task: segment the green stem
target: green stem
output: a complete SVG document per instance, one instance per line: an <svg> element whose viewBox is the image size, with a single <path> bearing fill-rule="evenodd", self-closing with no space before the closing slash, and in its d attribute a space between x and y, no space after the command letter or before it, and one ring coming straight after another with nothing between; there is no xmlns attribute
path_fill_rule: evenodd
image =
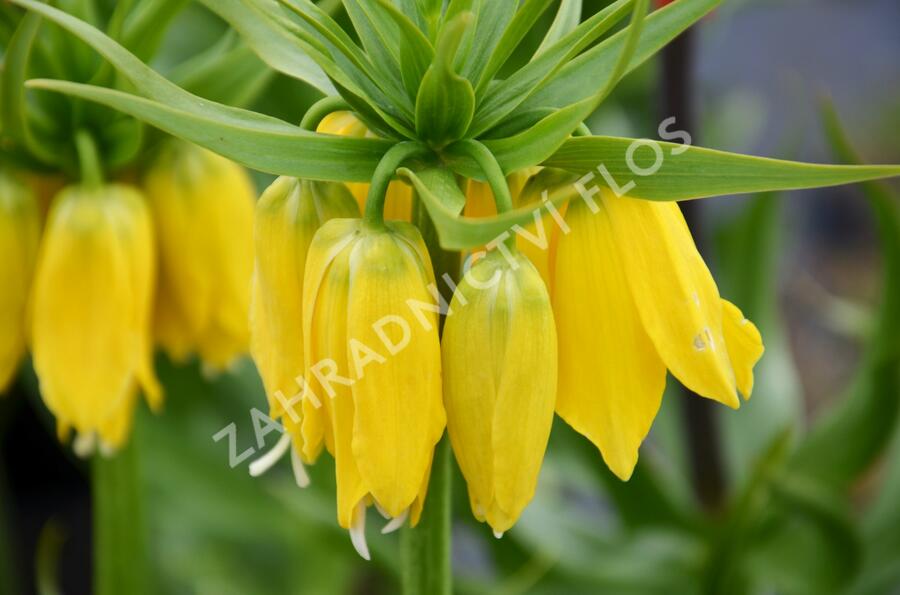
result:
<svg viewBox="0 0 900 595"><path fill-rule="evenodd" d="M314 131L317 129L322 120L330 114L339 111L346 111L351 110L350 105L342 98L338 96L329 96L321 99L312 105L305 114L299 126L305 130Z"/></svg>
<svg viewBox="0 0 900 595"><path fill-rule="evenodd" d="M385 199L388 186L394 176L396 171L406 160L426 152L427 148L422 143L411 141L405 141L395 145L385 153L375 170L366 200L364 218L369 224L382 225Z"/></svg>
<svg viewBox="0 0 900 595"><path fill-rule="evenodd" d="M92 474L94 526L94 595L144 595L154 590L148 586L149 576L145 546L144 518L140 494L138 461L136 456L135 435L129 444L110 459L96 454L92 467Z"/></svg>
<svg viewBox="0 0 900 595"><path fill-rule="evenodd" d="M86 186L97 187L103 185L103 171L96 143L90 133L82 129L76 132L75 137L75 141L82 181Z"/></svg>
<svg viewBox="0 0 900 595"><path fill-rule="evenodd" d="M452 478L451 471L452 461L449 441L446 434L435 449L427 499L418 525L415 529L405 528L401 536L402 585L404 595L450 595L452 591L451 544L451 496ZM440 248L436 231L426 209L416 200L413 218L420 230L430 254L434 271L439 281L447 273L453 280L459 277L460 253L446 251Z"/></svg>

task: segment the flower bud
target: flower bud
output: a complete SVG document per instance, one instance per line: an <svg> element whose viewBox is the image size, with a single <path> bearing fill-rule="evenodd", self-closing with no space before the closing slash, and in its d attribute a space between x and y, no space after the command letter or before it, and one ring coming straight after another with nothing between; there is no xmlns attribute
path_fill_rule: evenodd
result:
<svg viewBox="0 0 900 595"><path fill-rule="evenodd" d="M471 505L476 518L487 523L500 535L513 525L534 494L552 423L557 384L557 347L554 320L548 291L536 267L522 253L514 253L510 262L499 252L493 251L473 265L465 275L453 297L442 340L444 401L446 407L448 431L455 455L467 483Z"/></svg>
<svg viewBox="0 0 900 595"><path fill-rule="evenodd" d="M135 190L118 184L96 187L74 186L66 188L54 199L35 274L33 301L33 345L34 365L43 399L56 418L62 436L74 427L80 444L92 444L97 437L106 449L116 449L127 439L138 387L142 388L152 407L160 405L161 391L152 369L150 331L151 303L155 269L152 227L143 197Z"/></svg>
<svg viewBox="0 0 900 595"><path fill-rule="evenodd" d="M0 295L0 395L12 380L26 347L26 309L38 245L40 229L40 216L37 202L32 192L9 172L0 171L0 277L5 285Z"/></svg>
<svg viewBox="0 0 900 595"><path fill-rule="evenodd" d="M325 223L316 234L309 249L304 285L303 328L309 396L326 410L329 423L325 440L336 461L339 524L350 529L358 550L365 552L361 536L366 506L370 498L388 516L401 521L408 515L413 525L417 523L423 505L434 448L444 431L445 415L441 399L441 362L438 335L438 307L429 289L435 282L427 250L419 233L412 225L398 221L375 226L356 219L335 219Z"/></svg>
<svg viewBox="0 0 900 595"><path fill-rule="evenodd" d="M196 351L206 365L214 369L224 368L248 350L249 336L248 318L253 258L253 215L255 191L247 172L240 166L207 150L184 143L176 143L167 147L145 177L145 187L156 227L159 264L159 281L155 317L155 332L158 341L174 360L183 360Z"/></svg>

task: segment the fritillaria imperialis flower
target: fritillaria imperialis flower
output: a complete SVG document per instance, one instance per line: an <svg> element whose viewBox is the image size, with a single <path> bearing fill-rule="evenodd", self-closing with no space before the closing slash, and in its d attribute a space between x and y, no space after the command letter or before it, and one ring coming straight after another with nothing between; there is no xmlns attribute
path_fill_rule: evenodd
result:
<svg viewBox="0 0 900 595"><path fill-rule="evenodd" d="M147 174L144 183L156 227L159 265L159 279L154 326L158 342L175 360L183 360L195 352L211 369L222 369L249 349L248 317L253 259L253 215L255 191L247 172L238 165L211 152L186 143L175 142L165 148Z"/></svg>
<svg viewBox="0 0 900 595"><path fill-rule="evenodd" d="M488 522L498 537L511 527L533 496L551 428L557 388L557 342L550 297L539 272L524 255L515 251L509 260L497 250L478 261L465 275L453 297L442 338L444 401L446 406L448 431L455 455L467 483L472 510L479 520Z"/></svg>
<svg viewBox="0 0 900 595"><path fill-rule="evenodd" d="M367 559L364 531L366 506L372 502L392 521L387 529L399 526L408 517L413 526L418 522L428 485L433 450L445 428L445 414L441 399L441 361L436 304L427 287L435 281L428 254L418 230L405 222L374 223L357 219L332 219L319 228L308 251L303 292L303 333L306 362L307 400L316 399L319 415L304 415L302 430L307 457L313 456L322 440L335 459L337 482L337 515L340 526L350 529L355 548Z"/></svg>
<svg viewBox="0 0 900 595"><path fill-rule="evenodd" d="M88 455L97 439L104 450L115 450L128 438L138 389L142 389L152 407L159 406L162 394L152 369L150 327L151 306L155 269L153 230L145 200L135 189L121 185L69 186L55 198L39 254L33 289L33 357L42 397L56 419L62 438L73 428L77 434L75 450Z"/></svg>
<svg viewBox="0 0 900 595"><path fill-rule="evenodd" d="M26 347L26 308L34 267L40 232L40 218L38 204L31 190L9 172L0 171L0 274L4 287L0 295L0 393L2 393L11 381Z"/></svg>
<svg viewBox="0 0 900 595"><path fill-rule="evenodd" d="M598 447L611 470L622 479L629 479L637 460L639 446L647 434L661 403L667 369L684 385L696 393L735 408L739 407L738 392L748 399L753 387L753 367L764 351L759 333L735 306L720 297L715 282L697 250L677 203L663 203L616 196L604 189L598 197L571 201L565 219L572 231L558 237L552 293L559 338L560 363L557 413Z"/></svg>
<svg viewBox="0 0 900 595"><path fill-rule="evenodd" d="M265 386L272 419L281 420L287 430L284 440L295 439L292 456L299 483L307 483L299 457L310 461L312 457L304 457L300 432L301 408L312 409L311 401L295 399L304 376L304 358L302 334L302 310L304 275L308 249L314 235L324 222L336 217L359 217L356 200L343 185L314 182L281 176L264 192L256 206L255 229L255 266L252 284L251 315L251 352ZM276 447L274 456L267 455L251 468L254 475L261 473L278 458L280 449Z"/></svg>

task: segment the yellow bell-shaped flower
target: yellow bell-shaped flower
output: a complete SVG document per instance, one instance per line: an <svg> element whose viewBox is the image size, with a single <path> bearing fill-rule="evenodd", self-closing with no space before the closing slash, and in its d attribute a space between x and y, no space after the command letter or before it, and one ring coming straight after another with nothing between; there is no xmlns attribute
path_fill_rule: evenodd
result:
<svg viewBox="0 0 900 595"><path fill-rule="evenodd" d="M325 415L322 411L311 406L310 401L302 401L301 389L304 373L302 310L304 275L308 249L315 233L325 221L338 217L359 217L356 200L343 185L308 181L289 177L280 177L269 186L256 205L255 232L255 266L252 284L251 313L251 352L264 384L270 407L270 418L283 422L287 431L286 436L295 438L292 455L311 463L318 453L315 446L304 454L300 425L303 415L312 416ZM261 473L278 458L268 457L250 469L254 475ZM294 468L298 475L298 483L306 483L300 462L295 460Z"/></svg>
<svg viewBox="0 0 900 595"><path fill-rule="evenodd" d="M182 142L174 142L165 148L145 177L144 184L156 227L159 265L159 283L154 324L157 340L173 359L182 360L196 352L210 369L222 369L248 351L250 286L253 267L253 215L255 191L247 172L240 166L207 150Z"/></svg>
<svg viewBox="0 0 900 595"><path fill-rule="evenodd" d="M318 230L309 248L303 291L303 330L306 365L307 399L327 411L326 424L315 424L316 418L303 418L303 434L306 448L322 440L335 459L337 480L337 515L340 526L350 529L354 545L364 558L368 556L363 533L367 503L373 503L393 520L388 528L398 527L408 517L412 525L417 524L426 493L433 451L445 428L445 414L441 398L441 358L438 334L438 307L429 287L435 281L427 250L417 229L406 223L369 224L357 219L331 219Z"/></svg>
<svg viewBox="0 0 900 595"><path fill-rule="evenodd" d="M716 284L696 248L677 203L648 201L618 196L604 188L595 198L575 199L569 204L565 219L571 230L558 238L552 293L559 338L560 364L557 412L575 429L589 438L600 450L609 468L622 479L629 479L637 460L638 448L646 436L661 403L667 369L690 390L735 408L739 407L738 391L749 399L753 384L753 367L764 351L759 332L734 305L720 298Z"/></svg>
<svg viewBox="0 0 900 595"><path fill-rule="evenodd" d="M453 296L442 339L444 402L446 407L448 432L455 455L467 483L472 510L479 520L488 522L498 537L513 525L534 494L552 423L557 384L557 352L556 333L549 294L539 273L527 257L515 251L509 260L498 251L491 251L466 273Z"/></svg>
<svg viewBox="0 0 900 595"><path fill-rule="evenodd" d="M40 232L40 216L38 204L30 188L6 170L0 170L0 276L4 286L0 294L0 395L4 392L11 381L26 348L27 337L26 309L34 268Z"/></svg>
<svg viewBox="0 0 900 595"><path fill-rule="evenodd" d="M413 200L413 190L411 186L400 181L394 181L389 184L384 205L384 219L393 220L411 221ZM361 138L374 136L361 121L356 118L351 112L339 111L330 114L323 119L317 128L317 132L345 136ZM348 183L347 186L357 201L361 213L365 208L365 203L369 189L369 183Z"/></svg>
<svg viewBox="0 0 900 595"><path fill-rule="evenodd" d="M38 258L33 291L33 357L43 399L56 418L62 438L73 428L77 433L75 448L86 455L97 441L107 450L115 450L128 438L137 392L140 387L153 408L161 404L161 390L153 372L150 321L155 265L152 225L144 199L135 189L120 185L95 186L74 186L66 188L55 198Z"/></svg>

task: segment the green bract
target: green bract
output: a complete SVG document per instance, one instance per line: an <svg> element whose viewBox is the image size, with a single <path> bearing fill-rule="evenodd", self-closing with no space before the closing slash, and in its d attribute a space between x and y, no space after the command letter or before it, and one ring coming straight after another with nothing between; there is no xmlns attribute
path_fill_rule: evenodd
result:
<svg viewBox="0 0 900 595"><path fill-rule="evenodd" d="M117 42L83 21L35 0L12 0L72 32L104 56L129 82L116 88L53 80L33 80L28 85L103 103L258 170L310 179L349 182L371 182L374 174L394 177L397 167L377 167L391 148L401 142L417 146L391 155L392 166L401 154L402 176L412 182L433 218L443 246L460 250L481 245L509 226L532 220L532 211L511 211L494 218L468 220L460 216L460 193L455 185L459 175L499 183L484 167L505 174L536 164L568 171L576 178L591 174L598 184L625 186L633 180L632 196L664 201L770 190L817 187L898 175L898 166L832 166L780 161L657 142L650 147L663 159L652 169L643 160L651 154L635 151L635 139L572 135L624 77L719 4L718 0L679 0L646 16L648 0L619 0L579 24L581 2L564 0L536 52L522 67L509 73L509 59L553 3L542 0L356 0L343 3L358 37L359 44L321 8L307 0L200 0L232 25L251 49L275 70L305 81L328 96L339 96L378 138L348 138L319 134L272 117L200 98L162 77ZM484 146L491 156L487 162L473 159L472 146ZM628 17L628 23L616 33L601 39ZM570 199L571 193L557 193L556 202Z"/></svg>

